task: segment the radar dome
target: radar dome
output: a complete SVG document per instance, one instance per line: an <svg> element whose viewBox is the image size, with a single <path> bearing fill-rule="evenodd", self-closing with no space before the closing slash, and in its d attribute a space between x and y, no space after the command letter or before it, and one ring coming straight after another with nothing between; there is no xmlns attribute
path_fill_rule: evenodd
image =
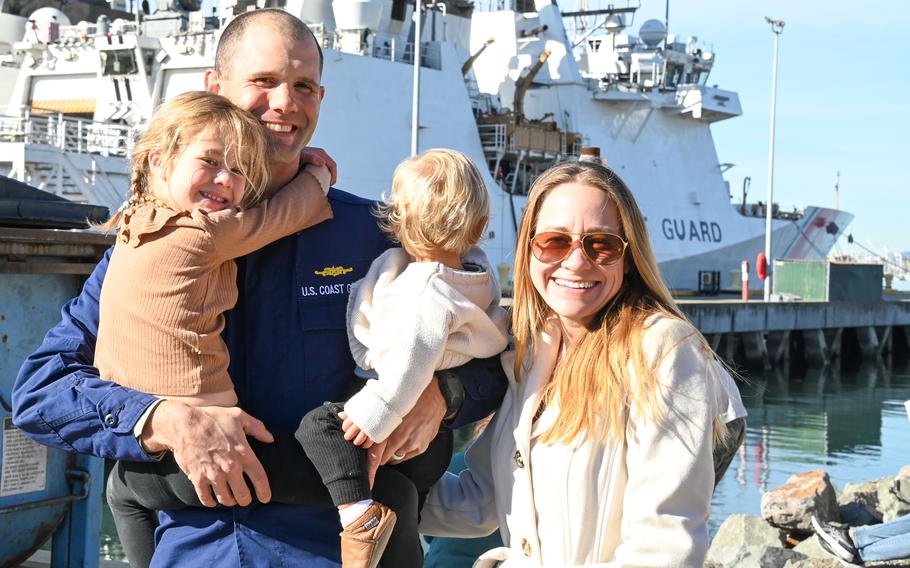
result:
<svg viewBox="0 0 910 568"><path fill-rule="evenodd" d="M664 25L660 20L654 19L650 19L643 23L639 31L639 37L647 46L651 48L655 47L665 40L667 33L667 31Z"/></svg>
<svg viewBox="0 0 910 568"><path fill-rule="evenodd" d="M37 9L29 16L28 20L33 21L40 26L42 24L46 22L56 22L60 25L65 26L69 26L71 23L69 19L61 10L48 6Z"/></svg>

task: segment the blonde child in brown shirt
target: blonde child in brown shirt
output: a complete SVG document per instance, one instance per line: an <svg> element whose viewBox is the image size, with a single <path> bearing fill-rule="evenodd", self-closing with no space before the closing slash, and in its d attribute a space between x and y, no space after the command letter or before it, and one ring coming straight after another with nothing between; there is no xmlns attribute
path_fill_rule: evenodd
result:
<svg viewBox="0 0 910 568"><path fill-rule="evenodd" d="M258 119L220 96L202 91L181 94L159 108L133 153L130 198L123 208L99 229L117 229L116 242L102 288L95 364L103 378L137 390L199 406L236 406L237 397L227 370L230 356L221 335L225 311L233 307L237 301L236 263L232 260L289 235L333 217L326 195L331 177L327 168L307 165L300 174L269 199L261 199L268 180L267 138ZM107 492L121 537L134 565L145 565L153 552L154 513L142 504L143 482ZM161 473L146 467L143 474L164 475L173 470L172 456ZM120 479L133 466L122 461L112 475ZM191 486L184 501L199 505Z"/></svg>
<svg viewBox="0 0 910 568"><path fill-rule="evenodd" d="M235 305L237 298L235 259L271 242L333 217L326 196L330 180L328 169L311 165L270 199L260 201L268 179L265 136L257 118L220 96L205 92L189 92L161 106L134 151L130 200L103 228L117 227L117 239L101 291L99 328L95 362L103 378L134 389L200 406L233 406L238 402L228 372L228 350L220 335L225 323L223 313Z"/></svg>

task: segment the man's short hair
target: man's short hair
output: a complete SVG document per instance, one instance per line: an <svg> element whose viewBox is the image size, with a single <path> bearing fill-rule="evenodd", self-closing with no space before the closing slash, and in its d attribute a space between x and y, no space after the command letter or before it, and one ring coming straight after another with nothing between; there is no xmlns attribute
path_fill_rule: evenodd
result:
<svg viewBox="0 0 910 568"><path fill-rule="evenodd" d="M281 33L289 36L296 41L310 40L316 48L319 56L319 71L322 75L324 58L321 46L310 28L298 18L281 9L267 8L242 13L233 19L224 30L222 34L216 50L215 61L215 68L218 73L224 75L229 72L232 60L248 28L255 25L272 25Z"/></svg>

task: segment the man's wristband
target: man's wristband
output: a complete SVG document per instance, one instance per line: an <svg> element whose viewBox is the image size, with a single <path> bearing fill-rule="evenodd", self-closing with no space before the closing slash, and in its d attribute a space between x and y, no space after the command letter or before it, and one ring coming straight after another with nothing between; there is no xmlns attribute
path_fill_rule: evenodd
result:
<svg viewBox="0 0 910 568"><path fill-rule="evenodd" d="M456 416L460 410L465 400L465 390L463 385L454 373L448 370L441 370L436 372L439 388L446 405L446 411L444 419L448 420Z"/></svg>

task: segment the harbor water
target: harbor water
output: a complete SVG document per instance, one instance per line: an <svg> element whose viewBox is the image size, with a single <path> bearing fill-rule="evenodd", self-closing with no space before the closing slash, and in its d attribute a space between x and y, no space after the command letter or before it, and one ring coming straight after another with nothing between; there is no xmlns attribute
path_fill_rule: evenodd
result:
<svg viewBox="0 0 910 568"><path fill-rule="evenodd" d="M730 514L760 515L761 492L785 483L796 472L818 469L826 471L837 488L842 491L845 484L895 475L902 466L910 464L910 425L903 401L910 400L910 366L890 367L868 363L853 371L840 371L835 368L810 369L798 376L784 376L778 369L749 376L739 387L749 414L747 435L743 446L716 490L710 520L712 535Z"/></svg>
<svg viewBox="0 0 910 568"><path fill-rule="evenodd" d="M778 370L743 377L740 389L749 414L746 441L715 492L710 520L711 535L730 514L760 515L760 499L763 491L781 485L794 473L814 469L825 469L839 490L847 483L864 481L896 474L901 467L910 463L910 424L903 402L910 399L910 365L893 368L866 363L859 370L841 371L834 368L810 369L799 375L785 376ZM124 557L107 508L102 525L102 558L118 560Z"/></svg>

